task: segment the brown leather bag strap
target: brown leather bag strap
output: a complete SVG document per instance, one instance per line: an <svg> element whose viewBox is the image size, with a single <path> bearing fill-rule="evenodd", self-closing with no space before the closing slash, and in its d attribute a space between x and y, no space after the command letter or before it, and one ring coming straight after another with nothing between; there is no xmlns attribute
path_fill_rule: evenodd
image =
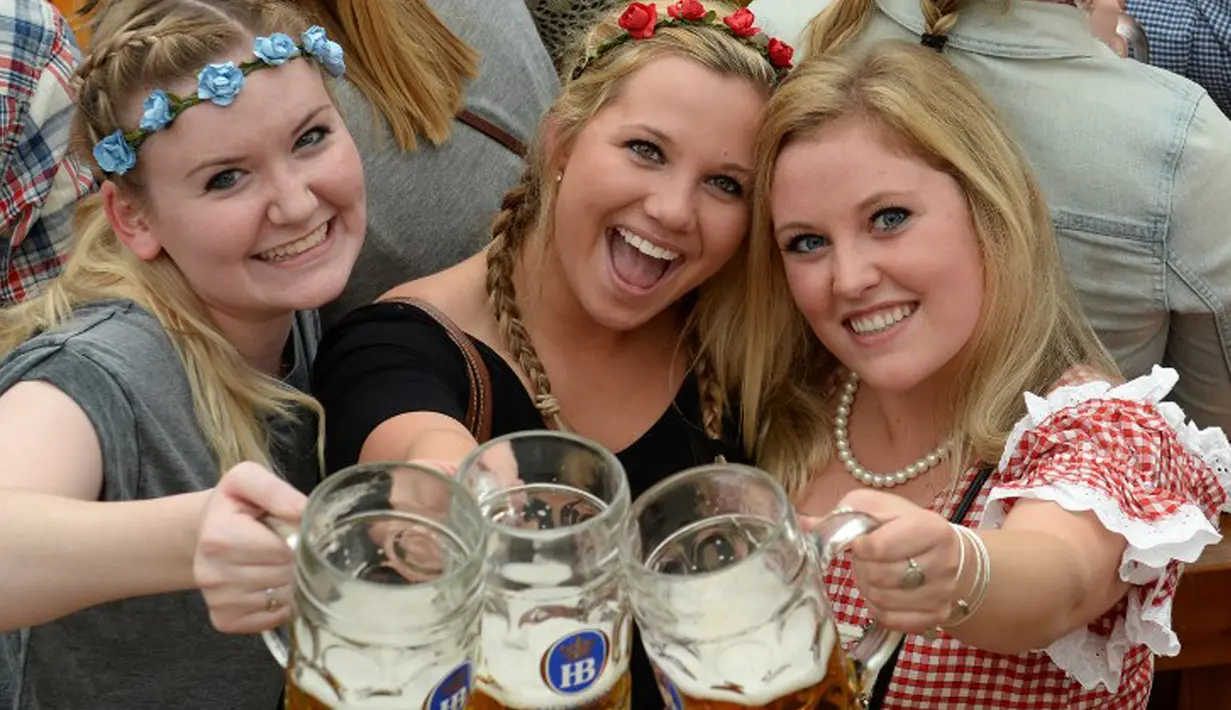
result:
<svg viewBox="0 0 1231 710"><path fill-rule="evenodd" d="M381 301L403 303L414 307L424 312L444 328L450 338L459 348L466 363L470 385L470 390L465 423L467 428L478 443L483 444L491 438L492 422L492 408L490 394L490 373L472 339L465 333L447 316L430 303L416 298L388 298Z"/></svg>
<svg viewBox="0 0 1231 710"><path fill-rule="evenodd" d="M478 131L501 145L520 158L525 158L526 148L522 142L500 127L466 109L462 109L456 116L457 120Z"/></svg>

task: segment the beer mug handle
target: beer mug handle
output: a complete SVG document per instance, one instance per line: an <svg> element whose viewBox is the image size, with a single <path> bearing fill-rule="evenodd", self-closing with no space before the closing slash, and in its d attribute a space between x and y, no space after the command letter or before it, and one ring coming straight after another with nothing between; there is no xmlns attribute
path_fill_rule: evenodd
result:
<svg viewBox="0 0 1231 710"><path fill-rule="evenodd" d="M1150 55L1147 37L1141 25L1133 18L1127 14L1122 13L1118 19L1116 32L1127 43L1131 58L1143 63L1149 63Z"/></svg>
<svg viewBox="0 0 1231 710"><path fill-rule="evenodd" d="M498 474L486 468L480 463L475 464L467 470L467 475L465 479L465 484L470 490L472 494L478 501L482 501L491 495L497 493L506 487Z"/></svg>
<svg viewBox="0 0 1231 710"><path fill-rule="evenodd" d="M876 529L881 524L874 517L863 513L842 511L832 513L820 519L812 530L821 558L822 571L838 555L845 551L854 540ZM892 655L903 638L903 634L874 623L867 629L851 653L859 678L861 693L869 693L879 672Z"/></svg>
<svg viewBox="0 0 1231 710"><path fill-rule="evenodd" d="M274 659L285 669L288 665L290 652L288 643L280 629L272 629L261 632L261 636ZM290 550L297 550L299 542L300 531L297 526L270 515L264 515L258 520L284 539Z"/></svg>

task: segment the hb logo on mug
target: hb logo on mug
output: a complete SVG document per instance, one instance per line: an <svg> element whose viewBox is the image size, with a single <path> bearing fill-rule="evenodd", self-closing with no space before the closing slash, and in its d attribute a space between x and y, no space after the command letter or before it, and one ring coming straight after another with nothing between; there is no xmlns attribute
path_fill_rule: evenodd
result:
<svg viewBox="0 0 1231 710"><path fill-rule="evenodd" d="M560 639L548 649L541 661L541 675L547 686L557 693L572 695L587 690L600 678L607 665L609 650L609 640L604 632L597 630L583 630Z"/></svg>
<svg viewBox="0 0 1231 710"><path fill-rule="evenodd" d="M472 681L472 673L471 664L467 662L459 666L440 682L429 695L424 704L424 710L462 710L466 708Z"/></svg>

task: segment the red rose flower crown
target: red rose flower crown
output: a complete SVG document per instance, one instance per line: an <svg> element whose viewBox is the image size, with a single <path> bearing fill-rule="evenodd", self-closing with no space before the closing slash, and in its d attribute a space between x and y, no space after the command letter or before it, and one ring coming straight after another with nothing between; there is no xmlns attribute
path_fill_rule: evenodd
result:
<svg viewBox="0 0 1231 710"><path fill-rule="evenodd" d="M790 45L776 38L769 38L755 25L755 17L749 9L743 7L718 21L715 11L707 11L699 0L681 0L667 7L668 18L660 18L655 3L632 2L621 16L617 24L625 31L603 43L583 58L570 75L575 80L594 62L606 53L630 40L646 39L652 37L657 29L665 27L708 26L718 28L757 51L774 69L778 79L782 79L791 68L794 51Z"/></svg>

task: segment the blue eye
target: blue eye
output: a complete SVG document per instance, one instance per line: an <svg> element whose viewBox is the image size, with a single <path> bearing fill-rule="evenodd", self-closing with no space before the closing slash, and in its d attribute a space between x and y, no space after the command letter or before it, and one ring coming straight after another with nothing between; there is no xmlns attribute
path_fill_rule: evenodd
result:
<svg viewBox="0 0 1231 710"><path fill-rule="evenodd" d="M735 196L741 196L745 193L742 184L735 179L724 175L720 175L707 179L708 182L723 191Z"/></svg>
<svg viewBox="0 0 1231 710"><path fill-rule="evenodd" d="M206 192L225 190L229 189L237 185L242 173L240 169L229 169L220 172L212 176L207 182L205 188Z"/></svg>
<svg viewBox="0 0 1231 710"><path fill-rule="evenodd" d="M890 231L900 226L906 222L911 215L910 211L906 209L898 207L887 207L876 212L873 216L871 222L875 228L884 231Z"/></svg>
<svg viewBox="0 0 1231 710"><path fill-rule="evenodd" d="M829 242L827 238L823 236L814 234L802 234L791 238L783 251L805 254L813 253L828 246Z"/></svg>
<svg viewBox="0 0 1231 710"><path fill-rule="evenodd" d="M648 161L657 163L663 161L663 155L661 149L655 144L651 142L642 140L630 140L625 143L625 146L640 158Z"/></svg>
<svg viewBox="0 0 1231 710"><path fill-rule="evenodd" d="M324 141L325 139L332 131L326 127L318 126L307 131L296 140L295 149L303 148L318 144Z"/></svg>

